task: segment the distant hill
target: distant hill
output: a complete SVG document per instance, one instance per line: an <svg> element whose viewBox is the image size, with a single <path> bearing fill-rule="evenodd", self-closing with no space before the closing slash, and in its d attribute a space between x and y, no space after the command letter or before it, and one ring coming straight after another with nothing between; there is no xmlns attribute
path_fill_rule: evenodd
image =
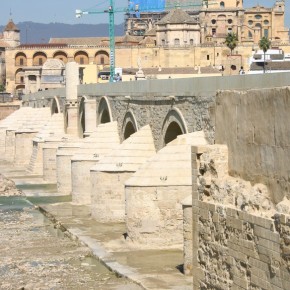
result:
<svg viewBox="0 0 290 290"><path fill-rule="evenodd" d="M47 43L51 37L89 37L108 36L108 30L109 32L108 24L95 24L97 25L89 24L77 24L73 25L60 23L52 23L46 24L30 22L21 22L15 25L21 30L21 44L30 43ZM124 34L124 24L120 24L115 26L115 35L120 36ZM0 26L0 31L2 32L5 26Z"/></svg>

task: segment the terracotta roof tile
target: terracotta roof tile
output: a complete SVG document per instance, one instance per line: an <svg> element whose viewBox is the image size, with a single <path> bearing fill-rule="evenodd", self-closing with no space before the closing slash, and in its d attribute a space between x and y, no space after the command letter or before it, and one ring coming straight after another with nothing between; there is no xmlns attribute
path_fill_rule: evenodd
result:
<svg viewBox="0 0 290 290"><path fill-rule="evenodd" d="M190 17L188 13L187 13L183 10L179 8L172 10L156 24L165 24L169 23L174 24L191 23L195 23L196 21L192 18Z"/></svg>
<svg viewBox="0 0 290 290"><path fill-rule="evenodd" d="M50 38L49 44L57 43L60 44L60 43L70 45L86 45L105 46L109 45L109 38L107 37L81 37L77 38ZM137 44L144 38L141 36L134 36L127 35L123 36L115 37L115 40L116 44L120 44L125 43L123 44L133 43Z"/></svg>
<svg viewBox="0 0 290 290"><path fill-rule="evenodd" d="M10 19L4 30L5 31L11 31L20 32L19 28L16 26L12 20L13 19Z"/></svg>

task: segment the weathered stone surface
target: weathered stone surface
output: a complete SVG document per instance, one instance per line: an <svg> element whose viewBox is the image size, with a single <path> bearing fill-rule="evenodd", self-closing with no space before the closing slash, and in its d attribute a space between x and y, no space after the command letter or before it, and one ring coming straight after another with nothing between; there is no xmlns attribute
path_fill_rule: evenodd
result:
<svg viewBox="0 0 290 290"><path fill-rule="evenodd" d="M227 165L227 151L226 146L214 145L208 147L202 155L193 156L193 171L195 165L198 173L193 172L196 181L199 200L192 206L193 238L198 237L198 243L192 242L193 250L197 255L193 255L193 272L201 269L204 275L198 278L200 289L289 289L286 280L290 279L289 265L290 249L289 226L288 222L289 202L287 198L275 206L268 188L262 184L252 185L244 180L228 176ZM187 261L190 254L186 254L185 262L190 267ZM185 227L184 232L186 238L188 234ZM281 277L281 270L285 276Z"/></svg>
<svg viewBox="0 0 290 290"><path fill-rule="evenodd" d="M1 174L0 175L0 196L18 196L23 195L22 191L18 190L15 185L14 181L8 179Z"/></svg>

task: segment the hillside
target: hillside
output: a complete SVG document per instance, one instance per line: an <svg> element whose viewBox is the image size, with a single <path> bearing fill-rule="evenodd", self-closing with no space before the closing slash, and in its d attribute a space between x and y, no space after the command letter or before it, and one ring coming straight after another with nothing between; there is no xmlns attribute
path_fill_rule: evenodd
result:
<svg viewBox="0 0 290 290"><path fill-rule="evenodd" d="M89 24L77 24L73 25L61 23L52 23L46 24L30 22L21 22L16 24L21 31L21 44L30 43L47 43L51 37L89 37L104 36L108 36L108 31L109 29L107 24L95 24L97 25ZM124 34L124 24L120 24L115 26L115 35L120 36ZM1 33L4 29L4 26L0 25L0 29Z"/></svg>

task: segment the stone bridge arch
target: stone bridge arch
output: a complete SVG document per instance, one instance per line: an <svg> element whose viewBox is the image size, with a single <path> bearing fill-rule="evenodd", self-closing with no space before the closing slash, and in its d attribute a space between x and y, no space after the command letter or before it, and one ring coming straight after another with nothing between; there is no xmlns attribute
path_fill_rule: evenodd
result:
<svg viewBox="0 0 290 290"><path fill-rule="evenodd" d="M125 140L131 136L133 134L138 131L138 124L134 115L132 111L130 110L126 112L123 123L122 128L122 136L123 140Z"/></svg>
<svg viewBox="0 0 290 290"><path fill-rule="evenodd" d="M187 125L185 120L180 110L176 108L172 108L168 113L163 123L162 127L162 131L160 143L161 143L161 148L163 147L173 140L177 138L178 135L180 135L188 133Z"/></svg>
<svg viewBox="0 0 290 290"><path fill-rule="evenodd" d="M51 115L58 114L56 113L61 113L61 109L59 101L59 99L56 95L51 101Z"/></svg>
<svg viewBox="0 0 290 290"><path fill-rule="evenodd" d="M108 98L105 96L103 96L100 101L99 104L97 114L97 124L102 124L106 123L111 122L113 121L111 108L110 105Z"/></svg>

